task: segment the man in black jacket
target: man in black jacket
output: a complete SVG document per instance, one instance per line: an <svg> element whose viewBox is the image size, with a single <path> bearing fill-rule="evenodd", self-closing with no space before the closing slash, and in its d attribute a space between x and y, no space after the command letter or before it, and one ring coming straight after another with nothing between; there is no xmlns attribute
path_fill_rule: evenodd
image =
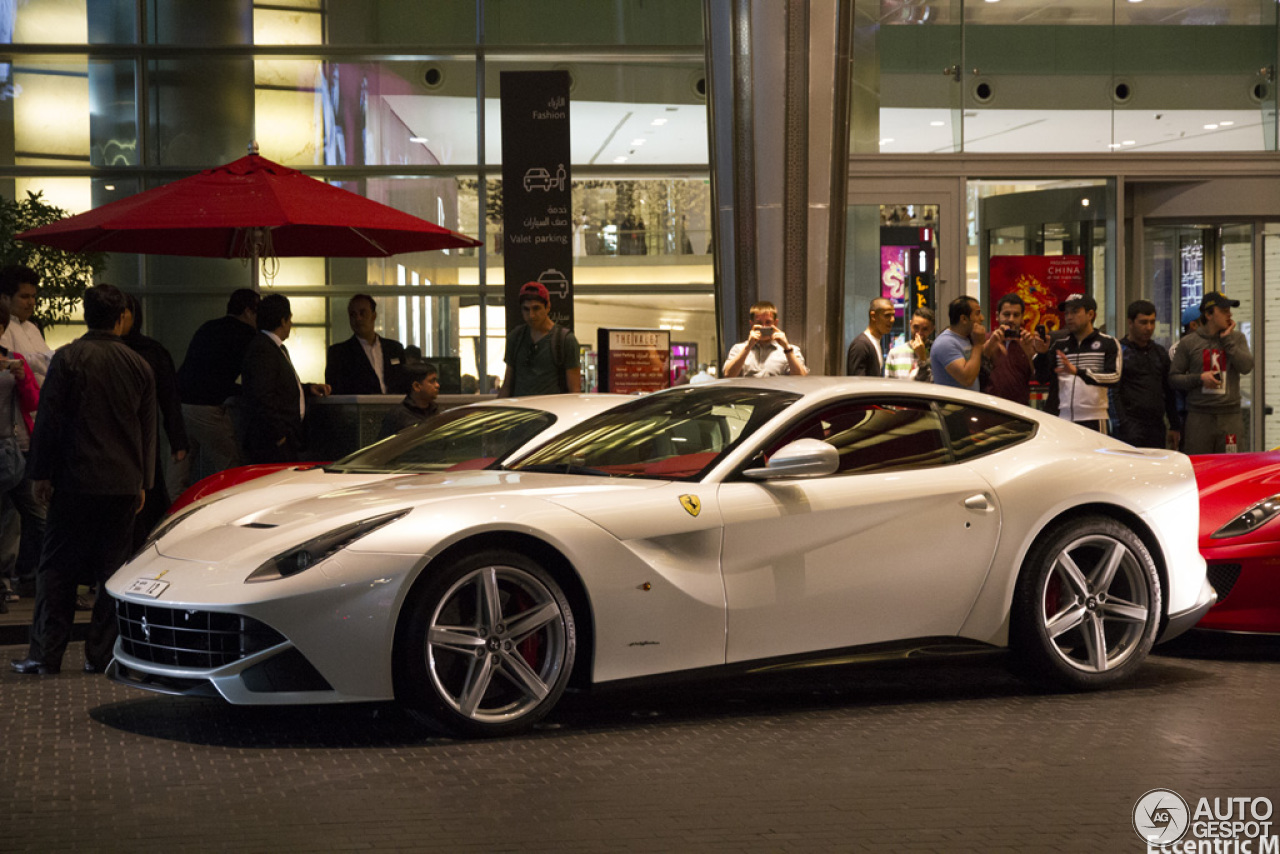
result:
<svg viewBox="0 0 1280 854"><path fill-rule="evenodd" d="M183 420L188 434L189 452L186 465L178 466L178 492L199 480L243 463L228 401L241 393L237 381L248 345L256 335L256 319L260 298L257 292L247 288L234 291L228 299L225 316L203 323L191 339L177 377Z"/></svg>
<svg viewBox="0 0 1280 854"><path fill-rule="evenodd" d="M95 579L99 589L86 644L85 671L99 672L109 664L116 635L114 602L105 592L105 583L126 558L133 521L153 480L156 454L156 387L150 366L120 340L127 303L123 293L111 285L90 287L82 298L88 333L55 352L44 384L27 466L37 499L49 504L46 535L37 576L37 591L28 657L11 663L19 674L57 674L70 637L78 578L85 570Z"/></svg>
<svg viewBox="0 0 1280 854"><path fill-rule="evenodd" d="M273 294L262 299L257 314L259 332L247 347L241 373L246 425L245 454L252 463L292 462L297 460L303 443L303 420L307 396L326 396L330 390L328 385L300 383L284 343L292 329L291 307L286 296Z"/></svg>
<svg viewBox="0 0 1280 854"><path fill-rule="evenodd" d="M1116 437L1135 446L1165 449L1178 447L1181 428L1181 419L1177 410L1176 396L1169 381L1171 361L1167 350L1153 339L1156 322L1156 306L1148 300L1136 300L1127 307L1128 335L1120 340L1123 369L1120 381L1112 393L1116 414Z"/></svg>
<svg viewBox="0 0 1280 854"><path fill-rule="evenodd" d="M345 341L328 347L325 378L335 394L405 394L409 389L404 373L405 361L404 346L400 342L377 335L375 329L377 315L375 299L366 294L358 294L349 299L348 316L353 335Z"/></svg>

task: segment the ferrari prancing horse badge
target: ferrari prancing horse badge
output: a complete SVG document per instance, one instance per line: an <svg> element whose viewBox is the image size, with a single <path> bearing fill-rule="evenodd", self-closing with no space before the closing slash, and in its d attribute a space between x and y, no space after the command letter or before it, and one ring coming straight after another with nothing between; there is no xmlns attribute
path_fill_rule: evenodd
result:
<svg viewBox="0 0 1280 854"><path fill-rule="evenodd" d="M697 496L689 494L679 496L680 503L689 514L695 517L699 515L701 504Z"/></svg>

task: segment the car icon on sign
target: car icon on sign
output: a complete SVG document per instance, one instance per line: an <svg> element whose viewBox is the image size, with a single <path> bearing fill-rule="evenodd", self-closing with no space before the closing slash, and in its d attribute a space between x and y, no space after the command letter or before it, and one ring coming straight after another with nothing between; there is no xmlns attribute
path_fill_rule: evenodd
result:
<svg viewBox="0 0 1280 854"><path fill-rule="evenodd" d="M538 277L538 281L546 287L549 293L563 299L568 298L569 288L569 283L566 276L561 272L555 269L547 269Z"/></svg>
<svg viewBox="0 0 1280 854"><path fill-rule="evenodd" d="M567 173L564 165L560 164L554 177L545 168L539 167L530 168L526 173L523 179L523 186L526 192L536 189L547 191L554 189L563 190Z"/></svg>

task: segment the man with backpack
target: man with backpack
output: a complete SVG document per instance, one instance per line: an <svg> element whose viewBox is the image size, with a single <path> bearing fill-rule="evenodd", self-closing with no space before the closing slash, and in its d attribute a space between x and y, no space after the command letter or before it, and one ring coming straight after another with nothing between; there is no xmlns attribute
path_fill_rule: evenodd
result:
<svg viewBox="0 0 1280 854"><path fill-rule="evenodd" d="M581 371L578 360L579 344L573 332L555 323L549 315L550 296L545 286L538 282L529 282L521 287L518 297L524 324L509 333L504 358L506 370L498 397L561 393L579 393L581 389Z"/></svg>

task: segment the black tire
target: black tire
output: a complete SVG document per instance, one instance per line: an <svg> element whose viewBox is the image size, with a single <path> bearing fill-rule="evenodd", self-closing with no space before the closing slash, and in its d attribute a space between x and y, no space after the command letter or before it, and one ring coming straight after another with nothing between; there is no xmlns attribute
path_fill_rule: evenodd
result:
<svg viewBox="0 0 1280 854"><path fill-rule="evenodd" d="M1162 615L1162 592L1154 561L1140 537L1122 523L1102 515L1073 519L1055 528L1033 548L1021 570L1012 604L1010 642L1016 668L1021 674L1052 685L1075 690L1102 688L1129 678L1142 663L1154 643Z"/></svg>
<svg viewBox="0 0 1280 854"><path fill-rule="evenodd" d="M574 616L567 599L556 580L533 560L513 552L494 550L469 555L444 568L428 567L429 577L411 592L398 626L395 659L396 695L418 719L447 734L463 737L491 737L515 734L529 729L558 703L573 668L577 642Z"/></svg>

